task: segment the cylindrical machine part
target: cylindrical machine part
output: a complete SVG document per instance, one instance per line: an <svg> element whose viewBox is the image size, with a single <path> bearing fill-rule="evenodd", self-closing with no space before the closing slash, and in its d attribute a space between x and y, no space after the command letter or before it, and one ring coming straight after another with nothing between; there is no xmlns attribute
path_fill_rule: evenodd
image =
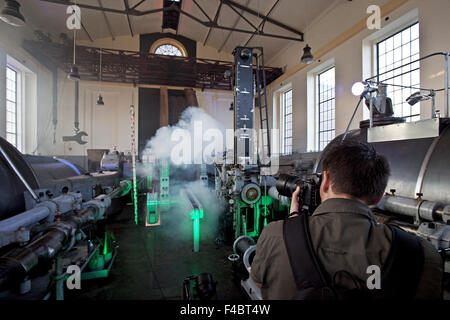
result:
<svg viewBox="0 0 450 320"><path fill-rule="evenodd" d="M0 290L11 281L17 280L22 278L42 259L49 259L54 258L57 254L64 246L70 238L74 236L76 231L83 227L100 219L104 208L100 204L106 205L107 201L101 201L104 197L111 198L122 195L123 190L129 190L129 184L122 184L119 188L107 195L103 195L96 198L87 208L63 221L59 221L49 227L46 231L40 238L24 247L0 258ZM98 201L99 205L96 207L96 201Z"/></svg>
<svg viewBox="0 0 450 320"><path fill-rule="evenodd" d="M38 206L21 214L16 215L7 219L0 221L0 231L15 231L22 227L26 227L34 224L47 218L52 215L52 211L46 206Z"/></svg>
<svg viewBox="0 0 450 320"><path fill-rule="evenodd" d="M415 200L419 197L431 203L421 203L421 216L427 219L443 216L438 214L433 217L433 212L438 213L443 211L434 207L436 203L450 204L450 167L447 162L450 157L450 119L441 118L433 121L440 121L440 133L439 137L403 140L394 140L397 138L386 136L386 141L371 143L377 152L385 156L390 164L391 174L386 189L387 194L393 193L402 199L390 199L385 210L409 216L415 216L420 204ZM367 143L367 127L362 129L350 131L345 138ZM336 143L340 143L342 139L342 134L331 141L327 148ZM320 172L320 158L315 167L315 173Z"/></svg>
<svg viewBox="0 0 450 320"><path fill-rule="evenodd" d="M247 184L242 188L241 195L241 200L250 205L256 203L261 197L261 189L259 185L255 183L252 182Z"/></svg>
<svg viewBox="0 0 450 320"><path fill-rule="evenodd" d="M253 260L254 256L256 252L256 247L255 242L252 237L244 236L239 236L235 241L233 245L233 251L237 254L238 254L244 265L248 272L249 271L250 271L251 264Z"/></svg>
<svg viewBox="0 0 450 320"><path fill-rule="evenodd" d="M27 190L31 195L36 202L40 201L38 197L31 186L11 159L1 145L0 146L0 152L8 164L9 166L20 180Z"/></svg>
<svg viewBox="0 0 450 320"><path fill-rule="evenodd" d="M412 199L398 196L386 195L382 199L377 206L380 210L397 213L403 215L413 217L419 217L419 218L431 221L442 221L443 217L442 210L445 206L440 202L428 201L420 199Z"/></svg>
<svg viewBox="0 0 450 320"><path fill-rule="evenodd" d="M242 235L235 240L233 244L233 251L241 257L243 257L243 255L248 248L254 245L255 245L255 240L254 242L253 238L243 235Z"/></svg>
<svg viewBox="0 0 450 320"><path fill-rule="evenodd" d="M420 202L415 199L408 198L396 196L386 196L378 203L377 207L383 211L392 212L412 217L417 217L419 210Z"/></svg>
<svg viewBox="0 0 450 320"><path fill-rule="evenodd" d="M13 171L5 158L0 154L0 181L2 182L0 186L0 220L5 219L25 211L26 210L24 196L26 188L17 175ZM22 176L27 182L32 189L38 189L39 187L38 181L33 171L28 163L17 149L3 138L0 136L0 145L6 154L7 154L9 159L20 172Z"/></svg>

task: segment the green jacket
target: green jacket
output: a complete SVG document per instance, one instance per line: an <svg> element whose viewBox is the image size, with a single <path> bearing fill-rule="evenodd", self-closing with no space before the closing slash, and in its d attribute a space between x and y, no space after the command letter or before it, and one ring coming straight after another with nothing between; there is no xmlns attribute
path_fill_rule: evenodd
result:
<svg viewBox="0 0 450 320"><path fill-rule="evenodd" d="M367 273L368 266L375 265L382 267L388 255L392 234L390 228L386 225L377 223L369 207L359 201L340 198L335 198L323 202L309 219L309 225L312 243L315 249L317 256L331 279L337 271L336 283L344 288L351 289L355 287L355 282L340 271L348 271L362 286L366 285L367 278L371 275ZM251 266L251 278L256 282L262 284L261 290L263 299L276 300L290 300L296 292L296 287L283 238L283 221L277 221L269 224L265 227L257 243L256 254ZM441 294L443 272L442 261L435 248L427 240L421 240L424 251L424 268L418 287L416 295L416 299L439 299Z"/></svg>

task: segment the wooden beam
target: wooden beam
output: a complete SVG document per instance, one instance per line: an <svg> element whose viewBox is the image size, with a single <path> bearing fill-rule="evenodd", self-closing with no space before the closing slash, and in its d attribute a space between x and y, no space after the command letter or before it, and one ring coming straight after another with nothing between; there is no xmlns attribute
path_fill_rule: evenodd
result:
<svg viewBox="0 0 450 320"><path fill-rule="evenodd" d="M324 46L313 52L315 59L319 59L342 44L349 40L363 31L367 28L367 16L349 29L333 40ZM267 87L269 90L273 88L277 85L289 78L301 70L307 67L308 65L302 63L298 63L298 64L271 83ZM391 0L391 1L382 6L381 7L381 14L382 18L387 16L410 0Z"/></svg>
<svg viewBox="0 0 450 320"><path fill-rule="evenodd" d="M184 91L185 96L187 103L188 106L191 106L198 107L198 103L196 95L196 92L191 88L185 88Z"/></svg>
<svg viewBox="0 0 450 320"><path fill-rule="evenodd" d="M87 80L82 80L82 84L86 84L94 86L95 85L107 86L122 87L148 88L159 89L161 88L161 85L143 84L137 84L116 82L105 81L99 82L101 81ZM199 88L188 88L180 86L164 86L169 90L179 90L192 89L196 92L204 92L202 91L231 94L233 93L229 90L216 89L212 89L208 88L203 90Z"/></svg>
<svg viewBox="0 0 450 320"><path fill-rule="evenodd" d="M169 114L168 95L168 88L166 87L161 87L160 90L160 127L168 126L169 124Z"/></svg>

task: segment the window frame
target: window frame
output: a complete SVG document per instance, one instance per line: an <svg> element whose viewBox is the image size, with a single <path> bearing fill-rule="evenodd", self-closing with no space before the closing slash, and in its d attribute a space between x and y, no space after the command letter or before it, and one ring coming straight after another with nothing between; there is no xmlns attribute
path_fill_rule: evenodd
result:
<svg viewBox="0 0 450 320"><path fill-rule="evenodd" d="M410 52L408 57L401 56L401 62L400 66L404 65L403 60L407 59L411 62L418 60L413 58L416 54L420 59L420 21L414 20L374 41L374 50L375 76L377 77L377 81L380 81L380 44L400 34L409 29L411 29L418 24L418 37L413 39L411 37L411 30L410 33L410 37L408 43L410 47ZM387 73L382 76L390 79L385 81L389 84L395 84L395 79L400 78L400 86L407 86L420 87L420 77L421 69L420 62L417 62L418 66L414 68L414 64L410 64L409 71L404 72L401 68L399 74L395 75L396 71L392 71L392 75L389 75L389 71L396 68L395 65L395 60L393 56L392 64L392 68L384 70L383 73ZM420 106L420 102L415 105L414 108L418 110L418 114L413 112L413 106L407 106L409 109L408 115L405 116L404 109L407 104L406 99L409 94L404 95L403 91L407 88L396 88L388 85L388 90L394 88L393 90L396 91L401 90L401 114L395 114L393 116L405 118L407 122L412 121L420 120L421 113ZM418 52L413 54L412 53L412 42L418 40ZM419 84L412 83L413 72L418 71ZM405 85L402 78L406 75L410 76L410 85ZM394 111L395 113L395 106L400 104L398 103L395 104L394 95L388 92L388 96L392 99ZM401 49L405 44L402 39L400 47ZM393 44L392 53L396 49L395 44ZM410 89L411 93L415 90ZM386 50L384 54L388 53Z"/></svg>
<svg viewBox="0 0 450 320"><path fill-rule="evenodd" d="M316 74L315 97L316 105L315 109L316 109L317 118L316 129L316 150L321 151L325 148L327 144L335 138L336 134L336 87L335 72L336 68L334 64L323 69ZM334 69L334 73L333 86L332 88L333 92L332 98L322 101L321 100L321 84L320 80L322 75L332 70ZM330 119L321 122L321 104L332 102L330 101L334 101L334 107L326 112L331 111L334 116ZM328 133L332 131L332 137L328 140L326 145L325 143L321 149L321 138L320 140L321 133ZM325 123L330 121L333 123L332 128L333 129L321 130L321 123Z"/></svg>
<svg viewBox="0 0 450 320"><path fill-rule="evenodd" d="M165 45L170 45L175 47L180 51L182 55L181 57L188 57L188 53L186 49L183 44L179 41L175 39L169 37L165 37L157 40L151 45L149 52L153 54L156 54L156 50L162 46ZM157 54L159 55L165 57L163 56L168 56L170 57L172 55L163 55ZM179 56L175 56L173 57L177 57Z"/></svg>
<svg viewBox="0 0 450 320"><path fill-rule="evenodd" d="M19 100L20 96L19 87L20 75L20 71L8 63L5 68L6 74L6 100L5 98L6 106L6 119L5 128L6 140L16 147L18 149L20 149L20 136L19 127L20 123L19 118L19 107L20 109ZM8 99L8 85L8 81L13 80L8 78L8 69L15 73L15 79L14 84L15 86L14 91L15 97L15 101ZM8 121L8 113L12 113L8 107L8 103L14 104L14 122ZM8 131L8 123L10 123L15 127L15 132ZM11 135L15 136L14 137L14 142L7 137Z"/></svg>
<svg viewBox="0 0 450 320"><path fill-rule="evenodd" d="M280 122L282 135L281 136L281 155L291 155L293 152L293 125L292 127L293 121L293 88L287 88L280 93L280 106L281 104ZM286 104L287 99L286 97L289 92L291 96L290 101L290 106L291 110L288 114L286 110L287 108L287 102ZM287 130L287 117L290 117L290 121L291 127ZM287 132L290 129L290 135L288 137Z"/></svg>

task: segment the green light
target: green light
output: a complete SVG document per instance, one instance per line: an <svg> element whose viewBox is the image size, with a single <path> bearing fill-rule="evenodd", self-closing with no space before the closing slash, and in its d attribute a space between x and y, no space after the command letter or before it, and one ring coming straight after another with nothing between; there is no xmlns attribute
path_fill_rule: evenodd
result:
<svg viewBox="0 0 450 320"><path fill-rule="evenodd" d="M134 207L135 223L137 226L138 222L138 206L137 195L136 180L136 176L135 167L133 170L133 203Z"/></svg>
<svg viewBox="0 0 450 320"><path fill-rule="evenodd" d="M204 216L203 209L193 209L190 213L191 218L193 221L193 236L194 252L198 252L199 250L200 230L200 221Z"/></svg>
<svg viewBox="0 0 450 320"><path fill-rule="evenodd" d="M108 236L107 232L105 232L105 236L103 250L103 255L106 255L108 252Z"/></svg>

